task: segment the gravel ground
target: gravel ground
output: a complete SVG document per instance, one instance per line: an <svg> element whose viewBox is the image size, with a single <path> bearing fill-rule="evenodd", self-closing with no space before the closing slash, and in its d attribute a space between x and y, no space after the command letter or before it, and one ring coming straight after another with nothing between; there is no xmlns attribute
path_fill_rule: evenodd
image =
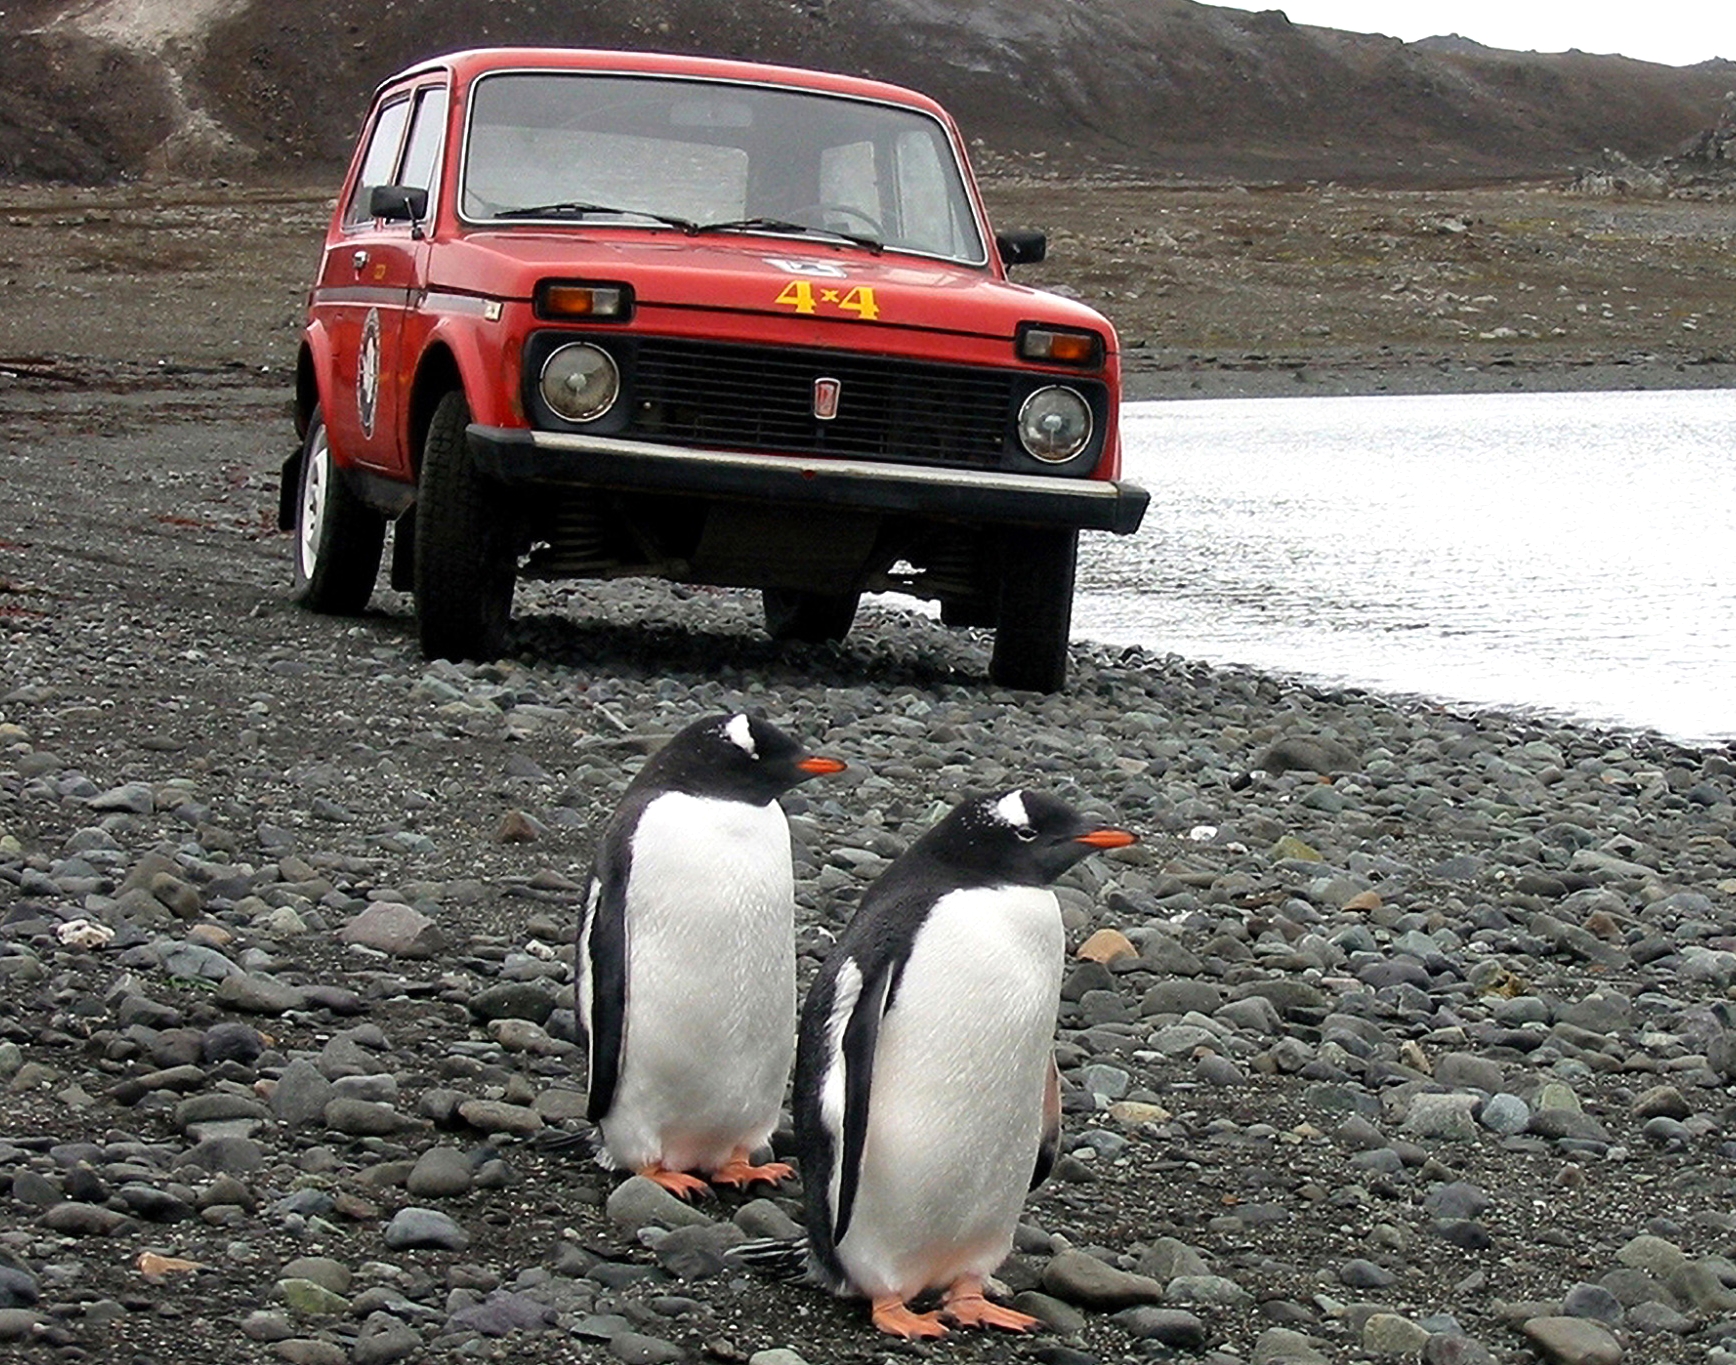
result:
<svg viewBox="0 0 1736 1365"><path fill-rule="evenodd" d="M987 640L872 606L843 648L773 646L744 595L627 584L524 591L512 657L486 668L423 664L406 600L382 589L362 619L313 618L287 602L288 545L270 526L284 394L240 367L116 374L99 390L41 375L12 384L0 540L0 1354L36 1361L704 1360L784 1365L928 1355L964 1361L1736 1362L1732 986L1736 979L1736 755L1515 717L1479 716L1081 644L1067 693L1046 699L987 686ZM860 1306L723 1269L728 1244L787 1226L793 1193L723 1195L691 1212L598 1170L589 1157L571 1009L571 938L593 838L647 748L700 713L747 703L852 767L793 793L803 980L878 868L964 791L1038 785L1141 832L1140 846L1083 864L1062 884L1071 951L1059 1032L1068 1128L1056 1177L1032 1198L1003 1287L1049 1326L1028 1340L961 1333L930 1349L878 1339Z"/></svg>

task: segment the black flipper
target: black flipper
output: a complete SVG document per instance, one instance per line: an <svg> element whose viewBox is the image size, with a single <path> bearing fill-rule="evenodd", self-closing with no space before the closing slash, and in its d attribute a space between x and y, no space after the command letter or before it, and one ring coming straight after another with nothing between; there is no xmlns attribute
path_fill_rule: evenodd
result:
<svg viewBox="0 0 1736 1365"><path fill-rule="evenodd" d="M845 1072L845 1108L839 1158L841 1164L838 1194L834 1210L831 1242L834 1246L846 1236L852 1216L868 1128L874 1060L880 1023L889 1007L894 963L882 962L880 971L866 981L843 1035L842 1050Z"/></svg>
<svg viewBox="0 0 1736 1365"><path fill-rule="evenodd" d="M591 996L589 1017L586 1021L589 1057L587 1118L595 1124L610 1111L618 1084L625 1040L627 987L627 930L625 908L626 890L631 863L630 846L622 834L624 822L618 817L605 832L598 854L579 943L581 969L587 972Z"/></svg>

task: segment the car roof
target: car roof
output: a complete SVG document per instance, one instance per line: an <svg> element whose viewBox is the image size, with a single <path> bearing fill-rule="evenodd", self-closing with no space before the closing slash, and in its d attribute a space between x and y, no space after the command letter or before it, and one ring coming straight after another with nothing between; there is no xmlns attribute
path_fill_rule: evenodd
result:
<svg viewBox="0 0 1736 1365"><path fill-rule="evenodd" d="M781 86L914 106L945 118L941 105L921 93L889 83L836 73L757 62L658 52L548 47L493 47L460 50L413 64L380 84L375 93L419 75L447 69L461 86L490 71L536 69L672 76Z"/></svg>

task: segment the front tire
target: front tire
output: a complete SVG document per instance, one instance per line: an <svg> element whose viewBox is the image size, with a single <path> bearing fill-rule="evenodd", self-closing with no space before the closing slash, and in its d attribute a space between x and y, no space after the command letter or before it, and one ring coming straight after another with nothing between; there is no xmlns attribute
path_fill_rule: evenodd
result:
<svg viewBox="0 0 1736 1365"><path fill-rule="evenodd" d="M1000 599L990 669L991 680L1002 687L1043 692L1059 691L1064 687L1068 668L1071 615L1076 569L1078 531L1070 529L1021 532L1009 534L1002 555Z"/></svg>
<svg viewBox="0 0 1736 1365"><path fill-rule="evenodd" d="M299 466L294 535L293 597L315 612L339 615L359 615L368 605L380 569L387 519L358 498L334 463L322 410L316 405L310 415Z"/></svg>
<svg viewBox="0 0 1736 1365"><path fill-rule="evenodd" d="M762 601L767 632L775 640L788 640L817 643L842 641L851 630L861 594L853 592L830 594L787 589L762 589Z"/></svg>
<svg viewBox="0 0 1736 1365"><path fill-rule="evenodd" d="M497 658L506 647L517 564L510 503L500 486L485 478L473 464L465 436L471 415L463 392L455 390L442 397L432 416L424 443L415 518L414 589L421 646L426 657L485 662Z"/></svg>

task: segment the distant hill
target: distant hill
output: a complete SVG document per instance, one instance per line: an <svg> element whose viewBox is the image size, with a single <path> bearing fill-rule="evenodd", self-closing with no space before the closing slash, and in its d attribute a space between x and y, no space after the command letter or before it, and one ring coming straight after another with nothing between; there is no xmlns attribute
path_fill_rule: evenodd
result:
<svg viewBox="0 0 1736 1365"><path fill-rule="evenodd" d="M863 73L926 90L950 107L988 162L1051 172L1282 182L1331 179L1392 186L1563 177L1609 150L1638 162L1669 155L1714 124L1725 93L1736 88L1736 64L1722 60L1678 69L1618 57L1500 52L1452 35L1412 44L1291 23L1280 10L1255 13L1175 0L505 0L6 0L0 16L0 179L99 182L147 172L268 178L329 174L344 161L373 85L410 62L451 48L514 42L714 53Z"/></svg>

